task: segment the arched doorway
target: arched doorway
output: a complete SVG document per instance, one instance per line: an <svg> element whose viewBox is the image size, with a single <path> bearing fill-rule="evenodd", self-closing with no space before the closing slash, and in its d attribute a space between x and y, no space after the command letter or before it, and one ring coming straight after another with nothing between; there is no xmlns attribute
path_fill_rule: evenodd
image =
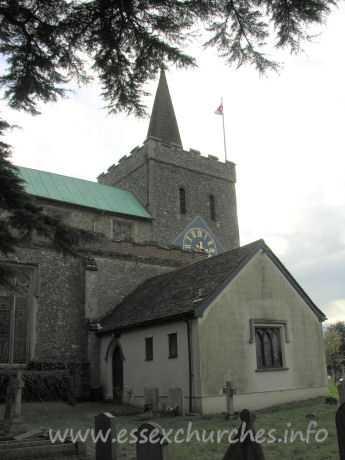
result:
<svg viewBox="0 0 345 460"><path fill-rule="evenodd" d="M116 345L113 352L112 359L112 366L113 388L113 399L118 402L122 402L123 386L123 359L120 347Z"/></svg>

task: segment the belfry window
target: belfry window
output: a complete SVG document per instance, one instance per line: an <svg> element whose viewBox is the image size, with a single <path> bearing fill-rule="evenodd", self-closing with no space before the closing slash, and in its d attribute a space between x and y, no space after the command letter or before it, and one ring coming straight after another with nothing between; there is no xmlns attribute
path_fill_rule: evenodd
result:
<svg viewBox="0 0 345 460"><path fill-rule="evenodd" d="M255 337L257 357L257 369L275 369L283 367L282 352L281 340L280 327L255 327Z"/></svg>
<svg viewBox="0 0 345 460"><path fill-rule="evenodd" d="M180 208L180 214L186 214L186 199L185 192L184 188L181 187L179 190L179 194Z"/></svg>
<svg viewBox="0 0 345 460"><path fill-rule="evenodd" d="M213 195L211 195L209 196L210 214L210 219L212 220L216 220L215 207L215 200Z"/></svg>
<svg viewBox="0 0 345 460"><path fill-rule="evenodd" d="M32 288L33 282L33 270L17 269L11 281L11 287L0 287L0 363L15 364L23 364L29 359L29 342L31 325L32 323L31 318L33 295Z"/></svg>

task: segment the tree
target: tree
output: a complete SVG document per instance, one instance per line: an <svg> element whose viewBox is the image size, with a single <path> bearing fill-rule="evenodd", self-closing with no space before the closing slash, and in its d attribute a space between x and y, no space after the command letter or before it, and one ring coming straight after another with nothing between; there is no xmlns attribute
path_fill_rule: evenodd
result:
<svg viewBox="0 0 345 460"><path fill-rule="evenodd" d="M214 47L227 63L236 65L251 64L261 73L278 67L277 63L267 58L263 51L265 40L272 36L272 25L276 34L276 44L278 48L287 47L293 52L298 52L302 42L309 39L308 26L324 23L332 5L337 5L337 0L102 0L1 0L0 5L0 53L8 64L0 78L0 84L4 89L4 96L11 108L30 112L33 116L39 113L39 103L53 101L68 94L68 84L73 80L81 84L90 80L92 75L98 76L103 89L103 96L111 113L122 111L140 116L145 115L145 108L142 103L145 82L155 77L161 66L175 65L179 67L196 66L196 59L183 51L185 44L196 35L197 27L209 33L209 39L204 43L204 47ZM59 250L74 252L75 246L83 235L72 230L55 219L49 218L31 203L9 160L11 148L4 141L0 145L0 211L6 215L0 221L0 251L7 254L21 238L30 238L35 231L51 239ZM1 121L0 135L4 134L9 125L6 121ZM20 233L16 238L8 229L8 225Z"/></svg>
<svg viewBox="0 0 345 460"><path fill-rule="evenodd" d="M340 351L344 359L342 364L345 365L345 322L343 321L339 321L333 324L332 324L327 327L328 330L334 332L340 336L341 343L340 344Z"/></svg>
<svg viewBox="0 0 345 460"><path fill-rule="evenodd" d="M337 377L337 373L341 371L341 367L343 363L345 357L341 349L341 345L342 339L339 333L334 329L333 325L327 327L324 331L324 335L326 356L326 361L328 370L332 373L334 379L334 383L336 383Z"/></svg>

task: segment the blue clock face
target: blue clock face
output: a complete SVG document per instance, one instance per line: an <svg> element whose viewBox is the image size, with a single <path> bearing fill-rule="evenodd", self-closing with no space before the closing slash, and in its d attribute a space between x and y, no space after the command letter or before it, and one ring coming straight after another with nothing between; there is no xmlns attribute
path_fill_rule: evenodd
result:
<svg viewBox="0 0 345 460"><path fill-rule="evenodd" d="M185 232L183 239L183 249L186 250L196 249L208 253L208 258L217 254L217 247L214 239L208 231L203 228L199 227L194 227Z"/></svg>
<svg viewBox="0 0 345 460"><path fill-rule="evenodd" d="M182 249L186 251L190 251L194 250L203 251L207 253L209 257L225 252L220 243L215 236L202 219L198 216L182 231L172 244L182 247Z"/></svg>

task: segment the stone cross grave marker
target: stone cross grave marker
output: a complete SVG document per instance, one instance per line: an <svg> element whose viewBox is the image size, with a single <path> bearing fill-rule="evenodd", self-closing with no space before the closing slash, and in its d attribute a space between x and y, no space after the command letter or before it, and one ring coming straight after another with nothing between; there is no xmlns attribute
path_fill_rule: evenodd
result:
<svg viewBox="0 0 345 460"><path fill-rule="evenodd" d="M264 453L261 444L255 442L255 438L256 434L253 424L250 412L246 408L240 412L241 424L238 429L238 433L232 440L238 439L238 442L230 444L222 460L265 460ZM249 433L242 442L240 442L242 430L246 434L250 429L250 433L252 433L252 438Z"/></svg>
<svg viewBox="0 0 345 460"><path fill-rule="evenodd" d="M151 408L153 415L158 415L159 397L159 388L157 387L145 387L144 390L144 402L145 408Z"/></svg>
<svg viewBox="0 0 345 460"><path fill-rule="evenodd" d="M169 388L168 393L168 405L169 407L173 407L176 405L178 408L178 415L184 416L185 415L184 404L184 397L182 388Z"/></svg>
<svg viewBox="0 0 345 460"><path fill-rule="evenodd" d="M236 389L233 388L233 384L232 379L230 376L230 380L226 382L225 386L223 388L223 392L226 396L226 402L227 406L226 413L226 418L230 418L234 416L233 397L235 393L236 395Z"/></svg>
<svg viewBox="0 0 345 460"><path fill-rule="evenodd" d="M25 432L24 419L21 414L21 410L22 392L24 386L23 371L20 369L18 369L15 375L11 375L7 389L5 412L4 425L3 423L4 431L7 433L16 435Z"/></svg>
<svg viewBox="0 0 345 460"><path fill-rule="evenodd" d="M338 443L339 448L340 460L345 460L345 403L342 403L340 407L338 409L335 416L337 433Z"/></svg>
<svg viewBox="0 0 345 460"><path fill-rule="evenodd" d="M96 460L117 460L116 442L112 442L113 439L116 439L116 423L115 418L112 414L104 412L100 414L95 417L95 437L101 429L104 439L110 429L106 442L99 439L95 445L96 449Z"/></svg>
<svg viewBox="0 0 345 460"><path fill-rule="evenodd" d="M136 444L136 448L137 460L168 460L168 442L163 439L162 428L158 424L152 423L143 423L138 429L136 433L138 440Z"/></svg>
<svg viewBox="0 0 345 460"><path fill-rule="evenodd" d="M343 381L339 383L337 387L338 391L339 399L340 404L343 404L345 401L345 381Z"/></svg>

